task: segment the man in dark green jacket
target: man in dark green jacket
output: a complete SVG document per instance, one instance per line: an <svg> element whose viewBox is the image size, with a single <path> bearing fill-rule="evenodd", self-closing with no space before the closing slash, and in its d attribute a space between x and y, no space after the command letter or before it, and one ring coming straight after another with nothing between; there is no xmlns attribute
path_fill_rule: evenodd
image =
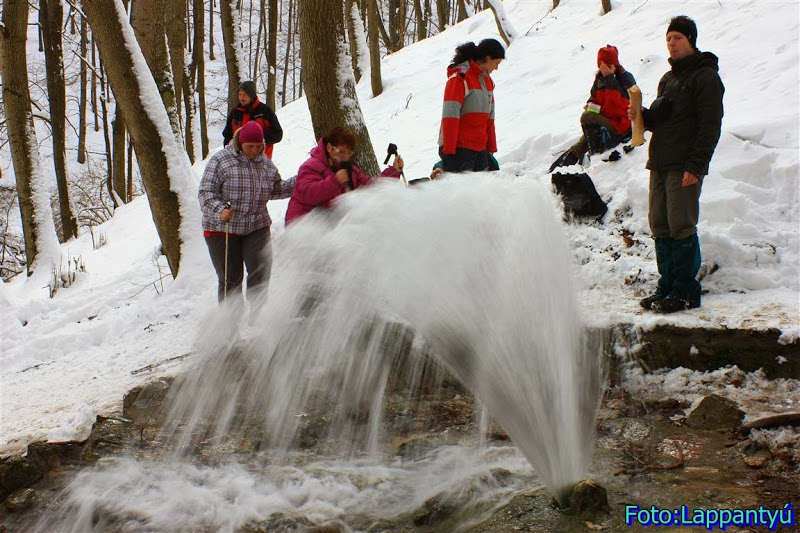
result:
<svg viewBox="0 0 800 533"><path fill-rule="evenodd" d="M649 224L655 243L657 263L660 276L655 293L639 302L643 308L665 313L699 307L701 303L701 285L696 279L701 259L696 227L699 216L699 200L703 178L708 173L709 163L720 138L724 88L718 73L718 59L713 53L697 51L697 28L693 20L683 15L672 18L666 34L666 40L671 68L659 82L657 97L649 109L642 108L645 128L652 131L647 167L650 171ZM634 118L634 111L629 109L629 117Z"/></svg>

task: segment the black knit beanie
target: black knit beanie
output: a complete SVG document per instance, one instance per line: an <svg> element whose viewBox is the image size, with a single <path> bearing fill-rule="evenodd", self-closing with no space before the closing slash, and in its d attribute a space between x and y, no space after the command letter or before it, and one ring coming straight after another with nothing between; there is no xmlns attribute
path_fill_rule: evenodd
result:
<svg viewBox="0 0 800 533"><path fill-rule="evenodd" d="M688 40L694 49L697 50L696 41L698 33L696 24L691 18L681 15L682 16L677 16L671 19L667 32L676 31L683 34Z"/></svg>
<svg viewBox="0 0 800 533"><path fill-rule="evenodd" d="M249 81L243 81L239 86L237 91L242 90L250 97L251 101L255 101L257 99L256 86L254 81L247 80Z"/></svg>

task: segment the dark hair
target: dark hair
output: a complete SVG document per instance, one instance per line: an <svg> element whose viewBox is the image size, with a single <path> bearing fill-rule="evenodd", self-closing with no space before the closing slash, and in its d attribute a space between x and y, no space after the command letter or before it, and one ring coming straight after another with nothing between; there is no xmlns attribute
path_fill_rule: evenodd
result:
<svg viewBox="0 0 800 533"><path fill-rule="evenodd" d="M340 126L336 126L330 130L328 134L322 139L325 144L329 143L334 146L344 145L353 150L355 150L356 138L352 132Z"/></svg>
<svg viewBox="0 0 800 533"><path fill-rule="evenodd" d="M488 38L483 40L477 45L472 42L463 43L456 48L456 53L450 64L456 65L464 62L468 60L481 61L487 56L493 59L505 59L505 50L502 44L495 39Z"/></svg>
<svg viewBox="0 0 800 533"><path fill-rule="evenodd" d="M250 80L242 82L236 90L242 90L250 97L251 101L255 101L257 98L257 94L255 82Z"/></svg>

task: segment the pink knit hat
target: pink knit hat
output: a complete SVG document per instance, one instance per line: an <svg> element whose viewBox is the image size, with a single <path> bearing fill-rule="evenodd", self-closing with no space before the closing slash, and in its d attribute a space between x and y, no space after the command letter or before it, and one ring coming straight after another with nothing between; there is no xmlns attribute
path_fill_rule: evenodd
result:
<svg viewBox="0 0 800 533"><path fill-rule="evenodd" d="M264 138L263 131L260 125L254 121L249 121L242 126L238 133L238 140L240 144L247 143L264 143Z"/></svg>

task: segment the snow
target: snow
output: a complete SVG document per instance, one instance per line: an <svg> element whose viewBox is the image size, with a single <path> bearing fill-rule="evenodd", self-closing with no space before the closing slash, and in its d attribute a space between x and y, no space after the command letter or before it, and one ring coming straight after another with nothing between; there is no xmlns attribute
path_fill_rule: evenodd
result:
<svg viewBox="0 0 800 533"><path fill-rule="evenodd" d="M616 1L606 16L582 2L563 1L554 11L550 0L505 0L505 16L522 31L508 49L505 61L494 75L501 179L550 180L546 168L579 134L578 119L596 68L596 50L610 42L619 48L621 63L636 76L646 106L653 100L660 77L668 68L663 34L672 15L687 14L698 22L698 48L718 54L726 93L722 135L703 188L699 234L705 265L719 267L702 281L708 291L701 308L668 316L640 312L637 301L652 288L657 275L647 221L646 144L611 164L594 157L588 170L610 210L603 225L565 224L575 261L575 275L585 322L595 327L627 323L644 330L668 324L686 327L780 329L782 344L800 339L800 98L800 5L795 1L752 2L650 2ZM34 439L84 439L96 415L120 409L123 395L134 386L185 369L192 357L158 365L149 372L131 372L191 352L194 340L207 318L217 313L215 274L202 244L196 189L203 162L188 170L184 153L169 155L170 171L184 173L176 182L186 223L182 234L187 240L179 278L171 279L144 196L123 207L101 229L109 242L95 250L88 232L61 246L62 257L82 257L87 269L51 299L44 279L20 276L0 286L2 337L0 348L0 454L12 453ZM376 150L394 141L405 161L407 178L426 176L438 158L436 145L446 68L458 43L498 36L494 18L488 9L439 34L382 59L384 93L373 98L368 75L357 86L361 109ZM739 387L726 384L730 370L705 373L678 369L642 378L656 380L664 390L692 396L715 390L742 402L748 417L771 407L752 398L797 398L798 380L768 381L758 374L748 375ZM286 135L275 149L275 162L284 177L292 177L315 143L306 102L303 98L277 111ZM277 255L287 201L269 203ZM217 122L208 125L213 149L220 144L225 110L211 109ZM218 62L208 64L208 87L215 92L228 83L211 75L225 72ZM173 138L163 106L157 115L158 133L167 144ZM3 180L14 179L7 146L0 151ZM158 107L157 94L147 94L153 108Z"/></svg>

